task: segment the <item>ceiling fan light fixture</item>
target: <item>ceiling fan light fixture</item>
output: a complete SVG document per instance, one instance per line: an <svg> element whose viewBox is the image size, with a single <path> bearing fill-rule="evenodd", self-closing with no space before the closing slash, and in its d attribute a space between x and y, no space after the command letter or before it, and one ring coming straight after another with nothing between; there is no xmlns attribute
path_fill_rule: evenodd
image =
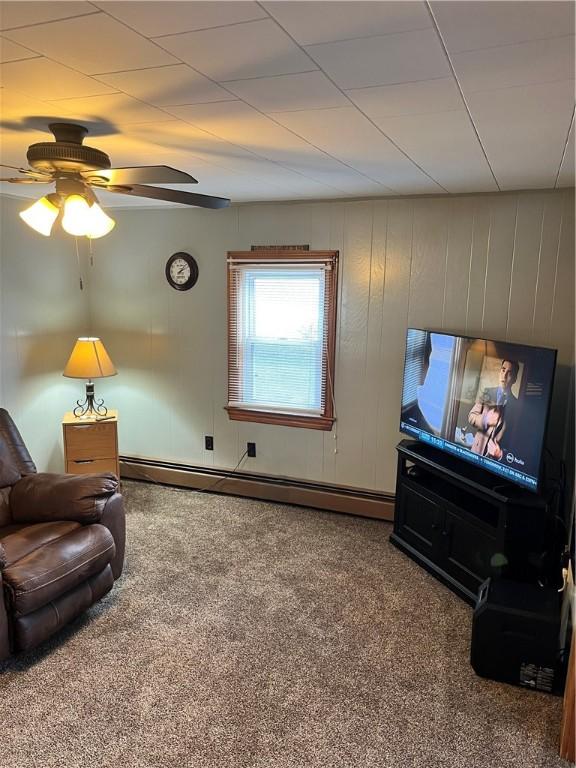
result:
<svg viewBox="0 0 576 768"><path fill-rule="evenodd" d="M62 228L69 234L76 236L85 236L90 226L90 207L85 198L77 194L71 194L66 199L64 205L64 214L62 220Z"/></svg>
<svg viewBox="0 0 576 768"><path fill-rule="evenodd" d="M110 232L115 226L115 222L111 217L107 215L97 202L94 202L89 210L89 221L88 228L85 234L88 239L96 239L102 237Z"/></svg>
<svg viewBox="0 0 576 768"><path fill-rule="evenodd" d="M19 217L32 228L39 233L47 237L51 234L52 227L58 216L60 211L58 194L50 194L39 199L28 208L23 211L19 212Z"/></svg>

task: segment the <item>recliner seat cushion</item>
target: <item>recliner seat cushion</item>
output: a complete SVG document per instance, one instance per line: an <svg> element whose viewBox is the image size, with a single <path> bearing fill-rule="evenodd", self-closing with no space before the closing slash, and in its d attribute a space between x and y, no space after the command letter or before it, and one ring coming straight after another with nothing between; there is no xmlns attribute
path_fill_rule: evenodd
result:
<svg viewBox="0 0 576 768"><path fill-rule="evenodd" d="M76 587L91 576L101 571L109 564L115 553L114 539L108 529L101 525L95 524L79 527L66 535L44 544L3 570L4 582L8 592L12 609L17 616L27 615Z"/></svg>
<svg viewBox="0 0 576 768"><path fill-rule="evenodd" d="M81 526L80 524L72 521L57 521L35 524L15 524L0 529L0 544L4 549L6 560L6 565L11 565L40 547L64 536Z"/></svg>

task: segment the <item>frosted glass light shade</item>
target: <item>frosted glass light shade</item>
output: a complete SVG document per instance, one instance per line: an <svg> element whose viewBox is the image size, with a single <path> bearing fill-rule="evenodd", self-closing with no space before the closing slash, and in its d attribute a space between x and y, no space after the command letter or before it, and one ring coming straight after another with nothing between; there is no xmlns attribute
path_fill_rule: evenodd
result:
<svg viewBox="0 0 576 768"><path fill-rule="evenodd" d="M59 208L51 202L47 196L44 196L28 208L18 214L22 220L26 222L29 226L42 235L47 236L51 234L52 227L59 213Z"/></svg>
<svg viewBox="0 0 576 768"><path fill-rule="evenodd" d="M64 376L74 378L91 379L116 375L117 371L106 350L101 340L97 337L80 337L76 342L63 373Z"/></svg>
<svg viewBox="0 0 576 768"><path fill-rule="evenodd" d="M115 227L115 221L102 210L98 203L94 202L89 210L89 221L88 228L85 234L90 239L97 239L109 233Z"/></svg>
<svg viewBox="0 0 576 768"><path fill-rule="evenodd" d="M81 195L72 194L67 197L64 206L64 214L62 220L62 227L69 234L77 236L84 236L88 230L90 225L90 207L85 199Z"/></svg>

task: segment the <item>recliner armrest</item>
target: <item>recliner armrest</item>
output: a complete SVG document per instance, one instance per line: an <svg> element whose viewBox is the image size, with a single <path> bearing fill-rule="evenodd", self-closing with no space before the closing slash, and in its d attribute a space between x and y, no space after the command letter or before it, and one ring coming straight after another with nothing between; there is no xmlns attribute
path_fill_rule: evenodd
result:
<svg viewBox="0 0 576 768"><path fill-rule="evenodd" d="M25 476L13 485L9 498L11 515L14 523L35 523L53 520L71 520L86 524L99 522L110 497L117 492L119 483L115 475L110 473L78 475L66 474L40 473Z"/></svg>

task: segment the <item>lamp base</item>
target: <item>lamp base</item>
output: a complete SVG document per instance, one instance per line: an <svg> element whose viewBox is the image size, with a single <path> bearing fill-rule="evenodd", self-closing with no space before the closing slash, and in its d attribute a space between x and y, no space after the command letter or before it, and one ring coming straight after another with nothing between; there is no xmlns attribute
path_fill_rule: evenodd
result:
<svg viewBox="0 0 576 768"><path fill-rule="evenodd" d="M78 400L76 406L73 410L73 413L76 418L84 418L86 419L98 416L102 417L107 415L108 409L102 404L104 403L103 399L97 400L94 394L94 385L92 381L86 382L86 397L84 401Z"/></svg>

